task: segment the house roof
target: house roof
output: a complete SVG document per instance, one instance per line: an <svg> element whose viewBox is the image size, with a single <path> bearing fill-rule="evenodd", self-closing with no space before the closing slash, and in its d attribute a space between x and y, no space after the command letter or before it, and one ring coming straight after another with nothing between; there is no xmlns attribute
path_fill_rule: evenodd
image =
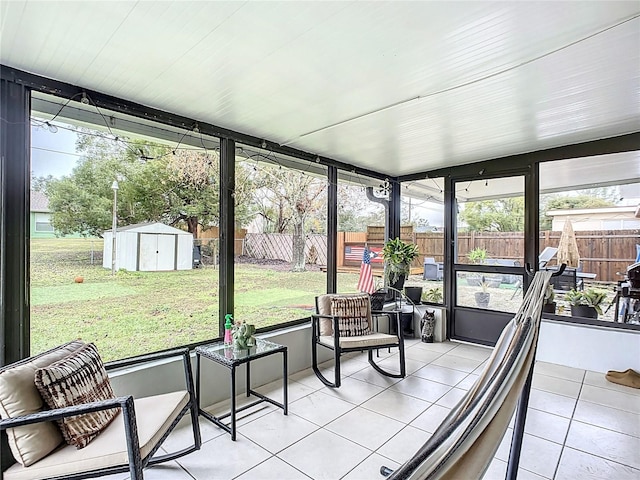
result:
<svg viewBox="0 0 640 480"><path fill-rule="evenodd" d="M49 204L48 197L43 193L39 191L31 190L30 195L30 211L35 212L50 212L48 204Z"/></svg>
<svg viewBox="0 0 640 480"><path fill-rule="evenodd" d="M640 9L636 1L544 2L339 1L331 2L129 2L30 2L18 0L3 3L0 60L2 64L133 102L257 137L391 176L399 176L621 135L640 130L640 106L636 92L640 76ZM35 95L34 109L63 118L73 111L64 99L56 98L54 106ZM95 106L79 104L80 96L70 103L86 113L95 113ZM112 129L117 130L120 117L109 114ZM185 133L196 125L184 125Z"/></svg>

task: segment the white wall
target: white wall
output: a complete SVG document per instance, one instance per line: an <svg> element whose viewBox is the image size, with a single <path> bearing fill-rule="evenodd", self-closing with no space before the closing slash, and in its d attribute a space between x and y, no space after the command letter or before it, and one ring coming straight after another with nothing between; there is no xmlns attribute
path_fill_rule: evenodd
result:
<svg viewBox="0 0 640 480"><path fill-rule="evenodd" d="M537 353L537 360L604 373L611 369L621 371L631 368L640 372L640 332L574 324L549 320L543 320L541 327Z"/></svg>
<svg viewBox="0 0 640 480"><path fill-rule="evenodd" d="M543 320L537 352L537 360L599 372L610 370L625 370L629 367L640 372L640 332L618 330ZM111 374L112 382L116 395L133 394L137 398L184 388L182 361L162 361L148 367L127 368ZM290 374L311 367L310 345L311 330L308 324L259 336L288 346L288 370ZM206 407L229 397L229 369L202 358L202 405ZM252 363L251 371L253 388L282 378L282 354L275 354ZM237 372L237 394L244 391L245 367L238 367ZM319 362L330 360L332 351L320 348L319 352ZM443 335L443 316L437 314L436 336ZM193 371L195 376L195 358L192 354ZM414 317L417 322L418 313Z"/></svg>

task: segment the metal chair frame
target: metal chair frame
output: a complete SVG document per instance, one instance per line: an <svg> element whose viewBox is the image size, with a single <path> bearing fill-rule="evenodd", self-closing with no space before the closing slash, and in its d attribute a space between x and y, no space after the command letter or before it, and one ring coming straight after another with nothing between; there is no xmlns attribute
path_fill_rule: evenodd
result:
<svg viewBox="0 0 640 480"><path fill-rule="evenodd" d="M390 335L398 339L398 343L392 342L367 346L362 346L345 348L340 347L339 324L339 316L325 315L315 313L311 315L312 329L312 369L320 381L325 385L332 388L338 388L341 386L340 363L340 358L343 353L367 351L369 364L379 373L386 376L394 378L404 378L406 375L406 368L404 342L404 336L401 321L401 312L397 310L389 311L371 311L372 316L388 315L395 317L396 329L396 335ZM381 349L396 347L399 349L399 373L394 373L386 371L376 364L373 358L373 352ZM326 378L321 372L318 365L317 345L333 350L334 362L334 380L332 381ZM332 322L333 334L333 346L328 345L320 342L320 319L330 319ZM318 297L315 297L316 312L319 312Z"/></svg>
<svg viewBox="0 0 640 480"><path fill-rule="evenodd" d="M189 352L188 348L169 351L150 354L133 359L112 362L105 366L105 370L112 370L117 368L139 364L155 360L181 356L183 360L186 385L189 396L189 401L184 407L149 454L141 458L133 395L125 396L112 399L57 409L49 410L27 415L0 420L0 431L4 433L6 429L47 421L54 421L62 418L114 408L122 409L129 463L110 467L94 469L79 473L60 477L53 477L49 480L59 480L82 479L119 473L129 473L132 480L143 480L143 468L176 459L200 449L201 445L201 438L198 420L198 410L193 379ZM189 412L191 416L194 444L182 450L157 457L153 456L182 418ZM0 372L30 361L33 357L28 358L0 368ZM4 475L0 471L0 479Z"/></svg>

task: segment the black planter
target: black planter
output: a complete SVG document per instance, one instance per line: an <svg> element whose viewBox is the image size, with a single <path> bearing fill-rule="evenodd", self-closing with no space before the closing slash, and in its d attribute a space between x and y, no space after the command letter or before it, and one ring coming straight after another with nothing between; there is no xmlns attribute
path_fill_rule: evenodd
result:
<svg viewBox="0 0 640 480"><path fill-rule="evenodd" d="M542 312L546 313L550 313L554 314L556 310L556 302L551 302L553 303L549 303L543 304L542 311Z"/></svg>
<svg viewBox="0 0 640 480"><path fill-rule="evenodd" d="M586 318L597 319L598 315L597 311L594 307L583 305L572 306L571 307L571 312L572 316L581 317Z"/></svg>
<svg viewBox="0 0 640 480"><path fill-rule="evenodd" d="M406 275L399 275L396 281L388 286L391 287L388 291L385 300L388 301L395 300L399 294L397 291L402 292L403 287L406 279Z"/></svg>
<svg viewBox="0 0 640 480"><path fill-rule="evenodd" d="M475 300L478 307L483 308L488 308L490 299L490 293L486 292L477 292L473 295L475 295Z"/></svg>
<svg viewBox="0 0 640 480"><path fill-rule="evenodd" d="M416 305L420 304L423 288L424 287L408 286L404 288L405 295Z"/></svg>
<svg viewBox="0 0 640 480"><path fill-rule="evenodd" d="M401 315L401 324L403 331L404 335L414 336L413 323L413 313L411 312L406 313L404 311Z"/></svg>

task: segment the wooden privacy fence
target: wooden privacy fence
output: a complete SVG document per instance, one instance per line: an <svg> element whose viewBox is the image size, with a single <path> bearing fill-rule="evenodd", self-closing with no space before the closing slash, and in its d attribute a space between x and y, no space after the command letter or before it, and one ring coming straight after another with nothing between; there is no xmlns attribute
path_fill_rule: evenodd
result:
<svg viewBox="0 0 640 480"><path fill-rule="evenodd" d="M628 265L635 262L636 244L640 244L640 230L599 230L597 231L577 231L575 234L583 272L595 273L597 281L612 282L623 279L617 272L625 272ZM476 248L486 249L489 258L516 260L523 264L524 236L523 232L471 232L458 235L458 263L468 263L467 253ZM444 240L442 233L414 233L414 241L418 246L421 256L413 266L417 266L423 261L423 257L433 257L436 261L443 262ZM546 247L558 247L562 231L542 231L540 235L540 252ZM555 265L555 258L548 264Z"/></svg>
<svg viewBox="0 0 640 480"><path fill-rule="evenodd" d="M253 258L266 259L277 259L292 262L293 256L293 235L272 233L273 234L247 233L244 240L243 254ZM326 265L327 259L327 240L326 235L312 234L306 235L305 253L307 264L313 264Z"/></svg>
<svg viewBox="0 0 640 480"><path fill-rule="evenodd" d="M597 281L614 282L623 278L617 272L625 272L628 265L635 262L636 244L640 244L640 230L600 230L598 231L579 231L575 232L583 272L595 273ZM467 253L476 248L486 249L489 258L515 260L523 264L524 236L523 232L471 232L458 235L458 263L468 263ZM236 238L236 254L242 254L261 259L279 259L292 262L292 234L254 234L244 233L244 238ZM374 248L383 245L384 227L368 227L368 232L338 232L337 245L337 266L358 266L361 260L352 254L345 259L345 251L351 250L361 252L365 242ZM444 262L444 233L414 233L411 227L402 227L401 238L418 246L421 255L414 262L413 267L422 268L424 257L431 257L437 262ZM327 239L325 235L309 234L306 238L305 252L307 263L325 265L327 261ZM540 251L547 247L558 247L561 231L542 231L540 235ZM378 263L372 262L374 268L381 267ZM554 266L555 258L549 264Z"/></svg>

